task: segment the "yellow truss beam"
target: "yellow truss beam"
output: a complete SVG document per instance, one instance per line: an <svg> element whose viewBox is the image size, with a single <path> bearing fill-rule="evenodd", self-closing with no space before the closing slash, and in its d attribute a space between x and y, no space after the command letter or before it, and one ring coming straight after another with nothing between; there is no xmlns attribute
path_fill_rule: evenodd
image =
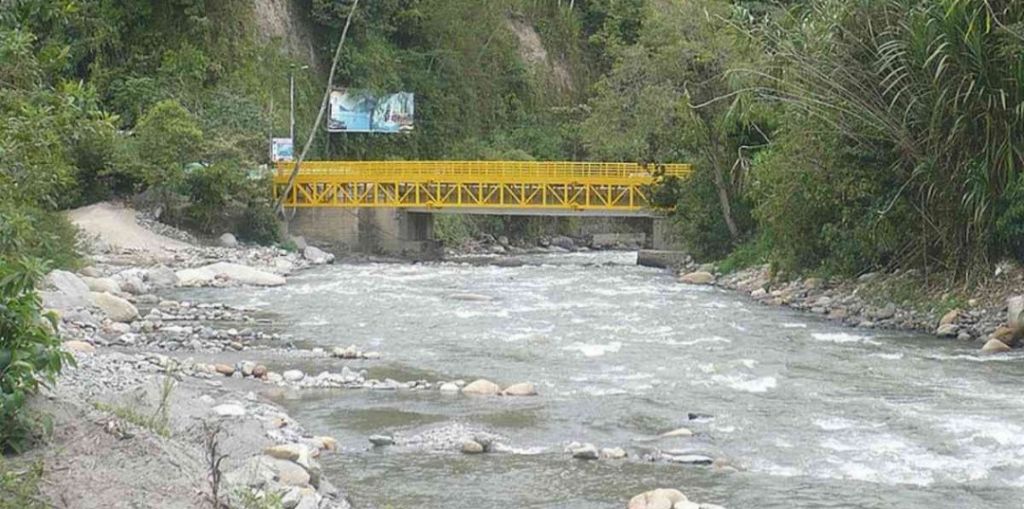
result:
<svg viewBox="0 0 1024 509"><path fill-rule="evenodd" d="M633 163L486 161L309 161L303 163L294 185L283 203L287 207L338 207L351 208L374 207L440 209L500 209L530 211L590 211L614 213L636 213L650 209L649 187L667 176L686 177L693 169L685 164L646 166ZM294 163L278 163L273 186L275 199L283 193Z"/></svg>

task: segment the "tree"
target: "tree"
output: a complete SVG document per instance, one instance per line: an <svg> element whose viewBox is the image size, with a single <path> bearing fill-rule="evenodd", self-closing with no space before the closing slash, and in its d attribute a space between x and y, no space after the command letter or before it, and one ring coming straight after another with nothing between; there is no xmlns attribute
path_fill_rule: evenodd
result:
<svg viewBox="0 0 1024 509"><path fill-rule="evenodd" d="M697 0L650 7L637 43L618 52L612 71L597 85L597 92L591 104L593 113L583 125L584 140L595 157L658 162L692 162L699 168L697 178L710 177L719 216L727 233L726 245L741 241L751 224L745 213L746 204L741 204L745 175L752 155L767 142L772 114L748 89L752 87L742 76L729 72L734 68L749 64L757 59L760 49L730 24L730 11L727 3L711 0ZM689 200L707 200L706 193L683 193ZM692 223L707 218L686 218ZM701 214L708 210L700 206Z"/></svg>
<svg viewBox="0 0 1024 509"><path fill-rule="evenodd" d="M137 145L142 163L142 180L149 185L157 187L174 188L183 181L185 164L196 161L202 151L203 133L194 116L174 100L165 100L157 103L143 116L136 130Z"/></svg>

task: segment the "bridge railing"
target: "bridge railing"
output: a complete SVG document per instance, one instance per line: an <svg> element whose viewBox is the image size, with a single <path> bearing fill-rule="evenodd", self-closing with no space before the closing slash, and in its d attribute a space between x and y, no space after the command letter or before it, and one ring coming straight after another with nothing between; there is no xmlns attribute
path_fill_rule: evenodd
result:
<svg viewBox="0 0 1024 509"><path fill-rule="evenodd" d="M615 162L547 162L525 161L307 161L302 163L300 170L301 176L332 176L336 177L411 180L458 178L519 179L527 178L554 179L641 179L648 180L657 175L684 177L693 171L690 164L657 164L644 165L637 163ZM294 163L277 163L277 180L286 179L294 167Z"/></svg>

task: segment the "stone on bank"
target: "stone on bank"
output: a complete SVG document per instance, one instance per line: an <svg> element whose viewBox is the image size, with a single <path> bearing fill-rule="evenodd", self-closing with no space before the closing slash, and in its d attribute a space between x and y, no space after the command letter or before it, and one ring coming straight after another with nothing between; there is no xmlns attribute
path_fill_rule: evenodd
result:
<svg viewBox="0 0 1024 509"><path fill-rule="evenodd" d="M679 278L682 283L698 285L709 285L713 283L715 279L711 273L706 271L695 271L683 275Z"/></svg>
<svg viewBox="0 0 1024 509"><path fill-rule="evenodd" d="M117 322L129 322L140 316L135 306L126 300L109 293L91 293L93 304L103 312L110 319Z"/></svg>

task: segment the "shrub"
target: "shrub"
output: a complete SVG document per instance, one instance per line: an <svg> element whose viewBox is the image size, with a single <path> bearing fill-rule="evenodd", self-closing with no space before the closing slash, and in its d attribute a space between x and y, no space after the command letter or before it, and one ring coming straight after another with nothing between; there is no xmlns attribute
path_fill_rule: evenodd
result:
<svg viewBox="0 0 1024 509"><path fill-rule="evenodd" d="M272 204L264 200L257 199L250 201L244 212L243 219L238 232L240 239L265 245L270 245L280 240L280 225Z"/></svg>
<svg viewBox="0 0 1024 509"><path fill-rule="evenodd" d="M185 178L184 191L190 202L185 213L189 222L202 232L211 233L226 229L231 230L230 226L232 222L231 210L241 210L242 204L235 203L240 197L245 204L245 174L238 164L232 161L217 162L209 167L198 167L189 172Z"/></svg>
<svg viewBox="0 0 1024 509"><path fill-rule="evenodd" d="M165 100L157 103L141 118L136 130L136 141L142 163L140 170L142 179L147 185L169 189L175 189L183 182L185 165L196 160L200 156L203 133L195 117L175 100Z"/></svg>
<svg viewBox="0 0 1024 509"><path fill-rule="evenodd" d="M678 199L674 215L675 223L678 227L681 239L696 261L711 261L723 258L733 249L734 245L728 226L724 219L718 197L718 192L713 180L713 171L706 166L698 166L690 177L678 182L678 187L674 190L661 191L656 194L674 195ZM750 207L742 197L735 197L732 201L732 215L741 232L751 231L753 223L750 212Z"/></svg>
<svg viewBox="0 0 1024 509"><path fill-rule="evenodd" d="M22 452L35 436L38 424L25 409L27 398L37 392L41 385L53 383L63 367L74 363L74 357L62 350L60 340L56 333L58 320L54 313L42 313L42 303L34 287L46 268L44 263L25 260L13 262L0 259L0 452Z"/></svg>
<svg viewBox="0 0 1024 509"><path fill-rule="evenodd" d="M830 273L857 274L892 260L904 240L898 232L907 213L898 202L890 204L899 188L891 173L875 171L878 163L866 148L842 147L840 138L809 119L799 117L791 119L790 127L776 139L771 149L756 159L747 196L755 203L754 213L770 251L773 264L784 271L798 273L821 268Z"/></svg>
<svg viewBox="0 0 1024 509"><path fill-rule="evenodd" d="M76 229L62 214L28 206L18 206L7 203L0 203L0 260L12 261L16 257L30 257L45 260L52 266L64 268L72 268L78 265L79 259L76 250Z"/></svg>

